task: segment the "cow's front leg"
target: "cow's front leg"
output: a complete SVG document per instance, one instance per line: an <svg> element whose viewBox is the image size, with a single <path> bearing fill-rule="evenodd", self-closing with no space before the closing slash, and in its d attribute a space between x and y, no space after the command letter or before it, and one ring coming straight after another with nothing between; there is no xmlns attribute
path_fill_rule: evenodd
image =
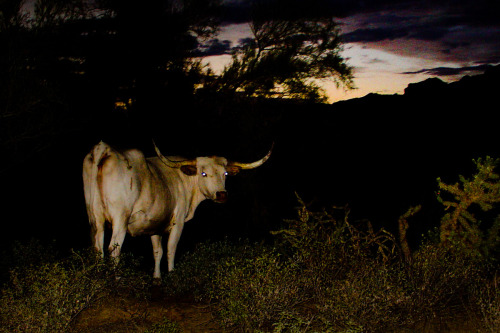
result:
<svg viewBox="0 0 500 333"><path fill-rule="evenodd" d="M182 232L184 223L182 222L175 222L172 227L170 231L167 248L168 268L169 272L173 270L174 268L174 260L177 246Z"/></svg>
<svg viewBox="0 0 500 333"><path fill-rule="evenodd" d="M153 247L153 251L155 263L154 273L153 278L157 281L161 279L161 276L160 265L163 253L162 242L162 236L158 235L154 235L150 237L152 242Z"/></svg>

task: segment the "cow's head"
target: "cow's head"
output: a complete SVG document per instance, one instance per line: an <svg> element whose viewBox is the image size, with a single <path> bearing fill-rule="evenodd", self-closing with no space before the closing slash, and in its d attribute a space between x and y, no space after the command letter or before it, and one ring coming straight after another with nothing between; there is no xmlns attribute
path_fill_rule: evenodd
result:
<svg viewBox="0 0 500 333"><path fill-rule="evenodd" d="M223 203L227 201L227 192L225 189L225 181L227 176L232 175L236 175L241 169L253 169L263 164L271 155L272 149L261 159L252 163L245 163L230 161L223 157L211 156L213 157L198 157L192 160L178 161L172 161L162 155L160 151L155 144L155 149L158 156L167 166L180 169L184 174L194 177L198 177L197 182L199 188L202 194L207 198L219 203Z"/></svg>

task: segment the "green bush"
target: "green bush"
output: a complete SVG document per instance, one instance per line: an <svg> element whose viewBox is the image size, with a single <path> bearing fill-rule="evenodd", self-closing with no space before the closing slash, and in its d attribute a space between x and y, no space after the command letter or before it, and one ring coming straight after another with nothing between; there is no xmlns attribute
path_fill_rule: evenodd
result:
<svg viewBox="0 0 500 333"><path fill-rule="evenodd" d="M309 315L315 318L310 327L321 330L348 331L378 331L391 329L407 321L401 310L406 298L397 269L399 264L397 247L393 236L384 230L374 231L369 222L365 221L353 224L349 220L349 211L347 207L339 208L335 206L331 213L324 210L319 212L310 212L299 197L298 219L286 221L287 227L273 233L280 237L280 248L291 248L291 252L300 267L301 290L309 296Z"/></svg>
<svg viewBox="0 0 500 333"><path fill-rule="evenodd" d="M226 261L236 257L242 257L251 256L259 250L259 245L251 243L247 241L240 241L238 245L232 244L227 240L217 242L208 242L199 244L193 252L186 253L178 262L175 270L163 276L162 283L166 294L172 296L181 296L192 295L196 300L200 301L207 300L208 296L208 289L217 272L224 267Z"/></svg>
<svg viewBox="0 0 500 333"><path fill-rule="evenodd" d="M278 236L278 245L282 252L297 257L304 267L305 273L309 273L311 279L316 279L316 285L322 285L322 281L328 282L334 279L339 279L362 259L371 258L382 263L390 262L396 255L396 244L393 236L385 230L374 231L369 221L361 221L355 224L349 221L349 207L333 207L332 213L325 210L318 212L311 212L297 195L300 206L297 209L297 219L285 220L287 226L271 233Z"/></svg>
<svg viewBox="0 0 500 333"><path fill-rule="evenodd" d="M472 294L474 298L475 304L479 310L479 313L486 332L500 332L500 288L498 278L497 276L492 282L487 279L479 279L474 287Z"/></svg>
<svg viewBox="0 0 500 333"><path fill-rule="evenodd" d="M356 267L348 271L343 279L332 281L329 287L325 289L317 300L317 315L326 329L343 332L378 332L391 331L412 323L404 308L408 298L396 273L391 266L381 264L372 260L356 262Z"/></svg>
<svg viewBox="0 0 500 333"><path fill-rule="evenodd" d="M25 247L17 245L18 249L33 261L23 266L19 265L11 268L9 281L3 287L0 297L0 306L1 332L66 332L79 313L90 305L109 295L116 290L123 289L125 285L128 292L136 296L145 294L148 283L146 278L134 269L124 269L125 265L131 266L133 262L125 257L119 266L108 260L103 260L92 250L73 252L71 256L63 260L53 260L54 256L48 251L41 251L39 246L32 246L32 242Z"/></svg>
<svg viewBox="0 0 500 333"><path fill-rule="evenodd" d="M489 212L500 202L500 176L494 171L500 161L487 156L484 160L480 158L473 161L476 166L477 171L472 178L468 179L461 175L459 176L460 182L450 185L443 182L438 178L437 200L444 205L447 211L441 219L440 232L441 243L448 244L466 246L481 253L489 259L496 259L495 254L498 254L500 247L500 215L496 218L485 233L484 226L473 211L474 208L480 208L479 212Z"/></svg>
<svg viewBox="0 0 500 333"><path fill-rule="evenodd" d="M478 257L462 248L454 248L444 247L436 243L425 244L414 254L412 263L406 267L405 273L407 277L405 284L409 298L408 308L412 317L419 321L427 321L433 318L444 318L460 311L464 305L469 303L469 294L476 281L480 279L483 269Z"/></svg>
<svg viewBox="0 0 500 333"><path fill-rule="evenodd" d="M299 267L290 259L286 260L272 249L264 249L255 256L244 258L233 258L227 261L222 269L218 271L213 281L211 293L213 300L217 301L218 313L224 326L244 331L252 331L266 329L279 322L284 318L298 317L295 306L305 301L306 294L302 292Z"/></svg>
<svg viewBox="0 0 500 333"><path fill-rule="evenodd" d="M365 223L365 230L355 226L348 221L348 211L335 209L334 214L323 211L318 213L309 211L299 197L298 219L287 220L287 227L273 233L279 236L276 248L262 248L251 256L232 257L220 266L212 282L211 299L216 302L219 317L224 326L241 331L300 331L347 330L374 331L392 328L406 321L401 310L406 300L404 289L401 285L401 276L395 269L396 246L391 235L384 231L374 232L370 225Z"/></svg>
<svg viewBox="0 0 500 333"><path fill-rule="evenodd" d="M10 246L4 248L0 256L0 284L3 284L9 281L10 277L10 271L17 269L31 267L41 263L54 262L58 259L58 254L53 243L43 243L39 240L33 238L24 242L16 241Z"/></svg>

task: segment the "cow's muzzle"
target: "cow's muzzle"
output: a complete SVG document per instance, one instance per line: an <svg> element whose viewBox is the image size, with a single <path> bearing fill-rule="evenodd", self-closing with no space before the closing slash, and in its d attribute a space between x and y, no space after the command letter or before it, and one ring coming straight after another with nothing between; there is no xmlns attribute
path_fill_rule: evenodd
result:
<svg viewBox="0 0 500 333"><path fill-rule="evenodd" d="M225 203L227 200L227 191L219 191L215 193L217 194L216 195L215 202L221 203Z"/></svg>

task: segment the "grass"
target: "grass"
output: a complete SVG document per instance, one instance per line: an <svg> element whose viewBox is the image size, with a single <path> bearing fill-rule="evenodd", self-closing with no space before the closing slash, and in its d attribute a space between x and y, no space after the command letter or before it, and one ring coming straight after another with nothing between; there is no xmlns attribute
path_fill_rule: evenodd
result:
<svg viewBox="0 0 500 333"><path fill-rule="evenodd" d="M25 244L17 243L13 249L12 258L20 258L16 265L10 267L8 280L4 283L0 296L0 332L64 332L70 330L70 326L82 311L113 293L125 291L127 295L132 295L137 298L146 297L149 282L145 275L135 269L139 264L132 258L124 258L122 264L116 265L109 260L103 260L92 250L73 252L69 257L61 259L50 248L46 248L34 239Z"/></svg>
<svg viewBox="0 0 500 333"><path fill-rule="evenodd" d="M304 234L289 232L294 238L281 237L271 247L245 241L235 244L228 241L201 244L191 253L186 254L179 262L177 269L163 278L164 294L182 297L189 296L199 302L210 303L215 317L223 328L238 332L316 332L320 331L341 332L360 332L411 331L439 318L452 321L457 319L457 314L472 313L479 319L473 325L478 331L495 332L500 328L500 293L494 267L480 257L462 249L447 249L429 241L413 254L411 262L406 262L391 237L380 237L386 233L375 233L365 225L366 230L356 227L346 219L326 221L326 215L308 212L308 218L304 219L305 208L301 206L301 212L295 223L306 223L310 226ZM30 265L13 267L10 271L10 278L3 286L0 301L1 332L38 332L71 331L72 324L81 312L111 295L119 295L144 300L148 298L151 280L148 272L141 271L133 258L125 258L119 267L97 257L92 251L77 252L64 259L49 255L32 244L28 247L17 246L32 260L36 260L36 253L44 255L45 260L33 261ZM180 332L180 326L167 318L151 326L148 332ZM303 249L298 244L310 244Z"/></svg>
<svg viewBox="0 0 500 333"><path fill-rule="evenodd" d="M150 329L148 329L143 333L181 333L182 331L178 323L172 321L167 318L166 318L161 321L152 325Z"/></svg>

